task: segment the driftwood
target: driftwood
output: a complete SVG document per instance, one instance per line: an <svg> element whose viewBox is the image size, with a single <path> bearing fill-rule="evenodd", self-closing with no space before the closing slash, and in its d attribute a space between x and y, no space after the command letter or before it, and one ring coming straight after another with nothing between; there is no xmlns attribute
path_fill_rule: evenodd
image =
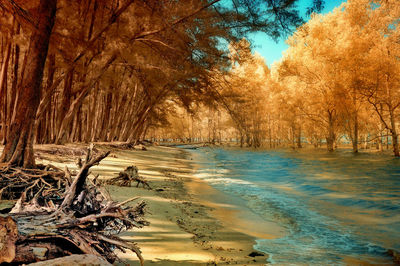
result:
<svg viewBox="0 0 400 266"><path fill-rule="evenodd" d="M15 168L6 166L0 169L0 199L17 199L24 195L28 201L35 197L39 200L38 196L44 196L48 193L51 193L55 197L61 197L61 195L64 191L65 186L69 186L68 182L65 178L65 173L57 167L51 165L45 166L39 164L37 169L29 169Z"/></svg>
<svg viewBox="0 0 400 266"><path fill-rule="evenodd" d="M109 263L101 258L97 256L85 254L86 255L73 255L55 259L29 264L29 266L86 266L90 265L103 266L111 266L113 265Z"/></svg>
<svg viewBox="0 0 400 266"><path fill-rule="evenodd" d="M101 144L101 146L109 148L117 149L132 150L139 150L146 151L147 149L144 143L146 143L141 141L137 141L135 142L131 142L113 143L109 143Z"/></svg>
<svg viewBox="0 0 400 266"><path fill-rule="evenodd" d="M136 187L140 187L138 186L141 185L145 188L151 189L150 185L148 183L143 176L139 176L138 172L138 168L135 166L128 166L124 171L119 173L117 177L105 181L106 184L120 186L131 186L132 182L136 182Z"/></svg>
<svg viewBox="0 0 400 266"><path fill-rule="evenodd" d="M23 187L24 191L18 191L20 197L15 205L7 215L0 217L0 262L10 262L14 264L20 264L46 260L73 254L90 254L101 257L111 263L118 259L114 252L117 248L123 251L127 249L136 253L142 265L143 261L139 248L133 243L122 239L116 236L119 232L135 227L141 227L148 224L143 218L145 206L145 202L140 202L134 207L124 207L127 203L137 198L121 203L111 201L109 195L97 184L88 179L90 167L97 164L110 153L93 154L93 145L88 150L82 166L74 179L68 169L64 171L55 168L51 174L48 169L34 174L25 170L17 170L3 169L3 173L8 173L0 176L2 181L6 179L12 182L10 170L16 173L18 188ZM3 195L17 195L12 191L14 187L10 186L3 190Z"/></svg>

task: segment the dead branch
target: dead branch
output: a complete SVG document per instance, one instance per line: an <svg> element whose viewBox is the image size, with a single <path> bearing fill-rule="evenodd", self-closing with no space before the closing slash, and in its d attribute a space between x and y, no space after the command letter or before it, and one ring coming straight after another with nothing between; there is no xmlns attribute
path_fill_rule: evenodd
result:
<svg viewBox="0 0 400 266"><path fill-rule="evenodd" d="M139 187L139 185L142 185L144 189L145 188L151 189L151 188L146 179L138 174L138 168L135 166L129 166L122 172L120 172L118 176L109 180L105 181L106 184L120 186L131 186L132 182L137 182L135 187Z"/></svg>
<svg viewBox="0 0 400 266"><path fill-rule="evenodd" d="M80 170L77 176L74 180L72 184L66 193L66 196L64 200L61 205L61 208L69 208L72 203L72 202L78 195L83 189L83 185L85 184L89 169L93 166L96 165L110 154L110 151L104 153L98 156L94 157L93 158L92 152L93 154L93 143L88 149L85 161Z"/></svg>
<svg viewBox="0 0 400 266"><path fill-rule="evenodd" d="M0 191L5 195L11 195L15 196L17 191L19 195L19 200L12 210L4 217L0 216L0 262L10 262L16 264L22 264L46 260L73 254L90 254L101 257L112 263L119 258L114 254L117 249L122 250L127 249L136 253L143 266L143 259L139 249L134 243L118 238L116 234L134 227L141 227L149 224L144 218L146 204L142 202L137 203L134 207L125 206L125 204L138 198L133 198L121 203L111 201L108 194L101 190L100 185L88 179L89 169L108 156L109 152L98 154L93 154L93 145L91 145L75 179L66 167L65 173L51 166L33 170L4 168L0 170L0 184L7 184ZM18 186L10 185L15 179Z"/></svg>

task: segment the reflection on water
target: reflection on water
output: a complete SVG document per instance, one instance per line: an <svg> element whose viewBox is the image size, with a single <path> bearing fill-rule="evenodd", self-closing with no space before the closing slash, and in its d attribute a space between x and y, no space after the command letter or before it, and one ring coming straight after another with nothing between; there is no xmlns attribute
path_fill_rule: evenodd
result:
<svg viewBox="0 0 400 266"><path fill-rule="evenodd" d="M386 254L387 249L400 250L400 177L400 160L386 155L372 154L353 155L349 152L326 153L322 151L303 152L275 151L249 151L205 148L191 152L195 159L200 164L197 175L207 181L216 188L245 200L249 208L268 219L273 216L275 220L284 225L290 233L282 238L264 240L259 238L256 248L270 254L270 262L280 264L335 265L354 263L361 261L373 264L391 264L391 259Z"/></svg>

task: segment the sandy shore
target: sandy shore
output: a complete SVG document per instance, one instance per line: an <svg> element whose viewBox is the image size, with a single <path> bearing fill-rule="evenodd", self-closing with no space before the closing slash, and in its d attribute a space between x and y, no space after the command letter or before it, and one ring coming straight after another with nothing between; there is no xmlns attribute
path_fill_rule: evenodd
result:
<svg viewBox="0 0 400 266"><path fill-rule="evenodd" d="M225 265L229 264L244 265L265 265L268 255L252 257L248 255L254 251L253 247L256 238L271 238L284 233L282 229L272 223L268 223L253 213L240 208L242 203L216 190L203 181L193 176L195 166L188 153L179 149L159 146L149 147L147 151L131 150L113 150L112 154L98 166L93 168L93 172L105 178L114 176L128 166L135 165L139 168L139 174L146 177L153 189L149 190L141 188L108 186L109 192L115 200L122 201L137 196L148 203L148 213L146 217L150 225L141 229L137 229L123 233L122 237L137 242L141 249L147 265ZM76 168L74 161L77 156L73 154L69 156L58 156L58 162L54 162L56 156L39 152L40 162L60 165L67 164L69 168ZM121 253L120 257L131 265L139 265L135 255L130 253ZM70 150L82 146L70 145ZM46 145L37 149L47 151Z"/></svg>

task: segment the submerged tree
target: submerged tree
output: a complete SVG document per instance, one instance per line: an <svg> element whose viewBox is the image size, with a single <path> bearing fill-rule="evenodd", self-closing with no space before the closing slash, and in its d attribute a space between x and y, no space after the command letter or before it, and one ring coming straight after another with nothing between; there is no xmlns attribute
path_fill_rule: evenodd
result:
<svg viewBox="0 0 400 266"><path fill-rule="evenodd" d="M258 54L252 55L250 48L250 43L245 39L235 43L231 43L230 48L231 52L230 56L232 63L232 69L225 75L216 81L220 86L221 95L224 99L225 107L229 112L234 124L240 135L240 141L242 147L245 142L250 147L260 147L266 133L265 122L267 114L267 104L268 95L267 86L269 75L269 70L265 63L264 59Z"/></svg>
<svg viewBox="0 0 400 266"><path fill-rule="evenodd" d="M398 40L399 29L398 24L399 8L394 1L350 0L327 15L313 15L311 20L298 29L294 35L289 38L288 42L290 46L282 62L276 66L280 75L281 83L285 78L296 79L295 83L287 83L297 89L297 95L303 99L304 103L300 110L304 115L304 119L312 121L324 131L328 150L332 151L339 135L344 135L351 140L354 152L358 152L359 137L362 133L366 138L373 133L378 137L382 130L364 132L369 128L379 128L380 126L368 126L367 123L383 124L391 133L394 155L399 156L396 114L399 103L399 84L395 74L399 69ZM381 122L368 120L374 111ZM366 103L372 104L369 108Z"/></svg>

